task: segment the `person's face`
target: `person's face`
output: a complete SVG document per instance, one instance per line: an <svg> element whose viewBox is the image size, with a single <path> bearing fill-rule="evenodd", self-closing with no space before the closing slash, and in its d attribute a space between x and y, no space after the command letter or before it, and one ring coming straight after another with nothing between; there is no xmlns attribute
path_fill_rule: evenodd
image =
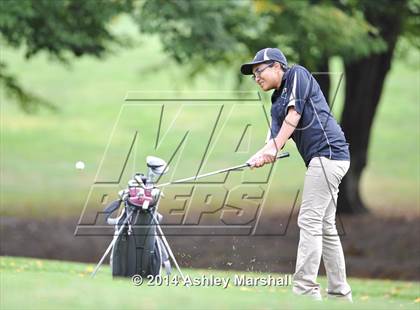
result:
<svg viewBox="0 0 420 310"><path fill-rule="evenodd" d="M280 87L282 76L283 76L283 72L279 63L275 62L271 64L264 63L258 64L253 66L253 77L256 83L260 86L262 90L266 91Z"/></svg>

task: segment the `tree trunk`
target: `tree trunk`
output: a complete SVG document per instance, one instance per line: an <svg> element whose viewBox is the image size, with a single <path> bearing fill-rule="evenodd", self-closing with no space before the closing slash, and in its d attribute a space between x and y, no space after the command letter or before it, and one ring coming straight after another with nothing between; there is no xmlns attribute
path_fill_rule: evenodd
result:
<svg viewBox="0 0 420 310"><path fill-rule="evenodd" d="M330 95L330 84L329 65L328 58L325 58L319 63L318 68L318 72L313 74L319 85L329 105L331 106L331 102L329 101Z"/></svg>
<svg viewBox="0 0 420 310"><path fill-rule="evenodd" d="M344 108L342 114L341 121L341 125L347 140L350 145L351 161L350 169L340 185L340 194L338 200L338 213L352 213L350 214L369 212L364 204L360 194L360 182L363 171L367 163L367 154L371 129L376 111L383 88L386 76L390 68L393 54L398 36L401 31L401 24L402 14L393 13L382 16L378 16L379 13L372 6L372 11L366 10L366 17L369 22L378 28L383 39L387 42L388 46L387 51L350 62L345 62L345 75L346 79ZM394 1L401 6L404 1Z"/></svg>

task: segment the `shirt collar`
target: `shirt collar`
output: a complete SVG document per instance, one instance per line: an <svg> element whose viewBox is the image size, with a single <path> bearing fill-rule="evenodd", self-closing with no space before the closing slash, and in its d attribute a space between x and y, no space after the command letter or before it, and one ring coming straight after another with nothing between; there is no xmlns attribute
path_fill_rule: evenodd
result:
<svg viewBox="0 0 420 310"><path fill-rule="evenodd" d="M285 68L287 69L285 70L282 79L281 84L279 88L280 89L275 89L273 93L271 99L273 104L281 94L282 91L285 85L287 77L288 76L290 71L289 68Z"/></svg>

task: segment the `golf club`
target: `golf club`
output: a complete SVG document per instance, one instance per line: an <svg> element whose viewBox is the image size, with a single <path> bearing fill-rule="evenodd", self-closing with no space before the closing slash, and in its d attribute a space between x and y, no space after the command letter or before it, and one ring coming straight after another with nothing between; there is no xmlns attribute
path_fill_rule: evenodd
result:
<svg viewBox="0 0 420 310"><path fill-rule="evenodd" d="M226 172L239 170L246 167L250 167L250 163L246 163L244 164L243 164L227 168L219 170L204 174L186 178L157 185L156 187L162 187L167 186L173 184L177 184L195 180L198 179ZM290 156L289 152L284 152L279 154L276 158L277 159L285 158Z"/></svg>

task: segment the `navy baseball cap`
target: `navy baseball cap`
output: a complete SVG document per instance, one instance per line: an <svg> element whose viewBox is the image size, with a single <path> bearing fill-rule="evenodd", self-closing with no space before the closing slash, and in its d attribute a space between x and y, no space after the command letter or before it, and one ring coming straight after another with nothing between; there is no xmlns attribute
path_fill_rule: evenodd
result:
<svg viewBox="0 0 420 310"><path fill-rule="evenodd" d="M241 67L241 73L245 75L250 75L254 73L252 71L253 65L267 62L272 61L276 61L285 66L287 66L287 60L283 53L278 49L276 48L266 48L257 52L252 62L243 64Z"/></svg>

